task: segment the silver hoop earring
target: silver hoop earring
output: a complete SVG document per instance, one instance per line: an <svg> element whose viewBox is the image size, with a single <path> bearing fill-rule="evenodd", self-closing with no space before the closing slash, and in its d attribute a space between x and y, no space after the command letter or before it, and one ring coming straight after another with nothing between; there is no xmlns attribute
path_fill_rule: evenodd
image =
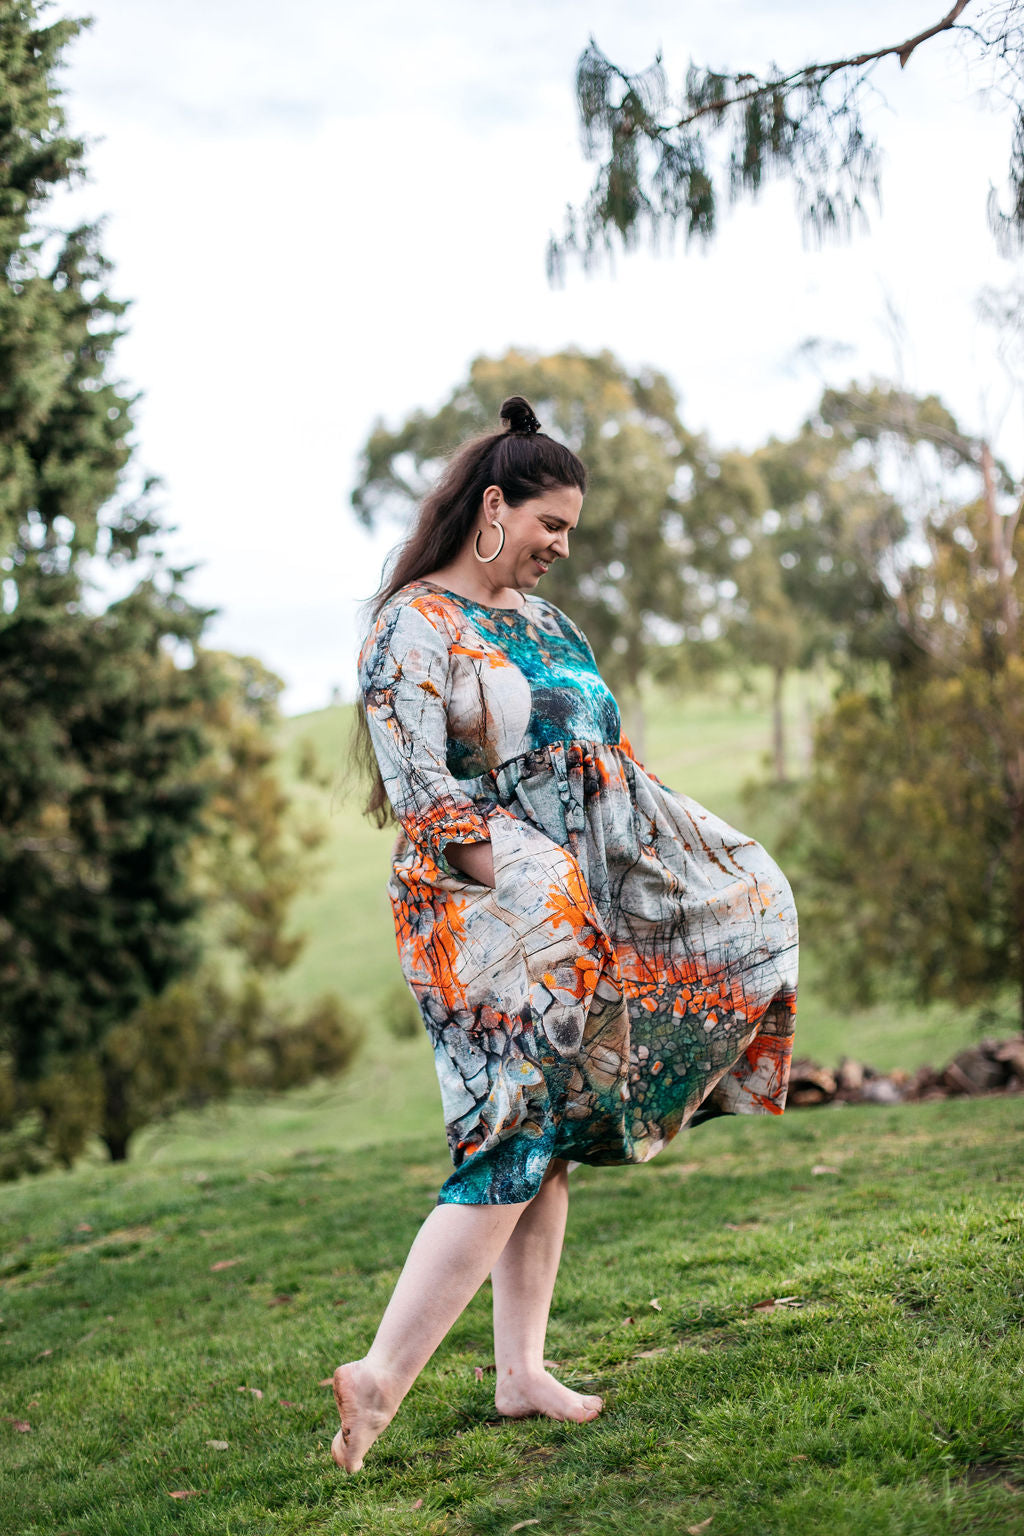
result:
<svg viewBox="0 0 1024 1536"><path fill-rule="evenodd" d="M500 541L494 553L488 557L481 556L479 552L479 540L482 529L478 531L474 541L473 551L476 559L481 563L491 563L499 556L503 548L505 540L505 532L502 524L496 520L492 526L496 528L500 535Z"/></svg>

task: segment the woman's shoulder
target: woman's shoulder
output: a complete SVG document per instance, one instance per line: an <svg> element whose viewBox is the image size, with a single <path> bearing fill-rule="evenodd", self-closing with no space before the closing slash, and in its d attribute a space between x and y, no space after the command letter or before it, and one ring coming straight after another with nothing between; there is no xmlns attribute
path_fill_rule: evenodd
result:
<svg viewBox="0 0 1024 1536"><path fill-rule="evenodd" d="M380 609L364 639L362 650L366 650L375 640L384 635L391 636L399 628L428 638L431 629L448 646L458 639L459 630L457 605L440 589L422 580L415 580L407 584L389 596Z"/></svg>

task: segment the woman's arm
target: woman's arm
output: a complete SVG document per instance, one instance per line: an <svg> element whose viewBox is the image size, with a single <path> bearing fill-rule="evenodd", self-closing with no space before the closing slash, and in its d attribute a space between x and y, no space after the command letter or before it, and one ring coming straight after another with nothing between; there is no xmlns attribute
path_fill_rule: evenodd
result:
<svg viewBox="0 0 1024 1536"><path fill-rule="evenodd" d="M360 678L371 737L389 800L409 839L439 862L442 873L464 872L470 880L493 888L494 878L488 816L508 814L491 805L480 805L466 795L464 786L449 772L446 762L446 705L450 659L448 642L421 613L408 604L384 613L365 643L360 661Z"/></svg>

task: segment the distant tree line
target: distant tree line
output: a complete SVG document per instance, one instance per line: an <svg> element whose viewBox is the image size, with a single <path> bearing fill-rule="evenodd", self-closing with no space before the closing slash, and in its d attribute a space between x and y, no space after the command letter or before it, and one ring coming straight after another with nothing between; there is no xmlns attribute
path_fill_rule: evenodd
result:
<svg viewBox="0 0 1024 1536"><path fill-rule="evenodd" d="M293 962L302 942L288 935L289 905L322 834L300 818L280 786L273 742L281 683L258 663L203 648L208 613L186 598L185 577L163 557L153 481L128 490L133 401L111 371L126 306L107 290L108 270L95 227L51 232L39 216L52 192L82 175L83 145L67 134L56 80L62 52L82 24L64 19L43 26L35 0L0 5L0 947L0 1176L73 1160L95 1134L119 1160L139 1127L181 1105L202 1103L239 1087L278 1088L344 1069L357 1046L358 1028L332 996L298 1019L275 1001L273 982ZM98 595L109 572L125 595L104 606Z"/></svg>
<svg viewBox="0 0 1024 1536"><path fill-rule="evenodd" d="M592 474L570 560L554 565L543 592L583 624L609 680L638 717L648 683L682 685L715 669L768 668L774 703L773 777L786 819L804 923L843 998L867 1003L881 988L923 999L945 997L976 1010L1015 994L1024 1024L1024 673L1020 536L1024 482L934 396L920 397L884 382L826 390L799 432L749 452L721 451L683 425L672 389L663 374L627 371L613 356L572 351L544 357L521 352L477 360L438 412L415 412L397 428L377 425L366 444L353 506L368 527L389 519L401 528L450 450L473 431L493 430L501 399L514 389L529 396L545 426L580 453ZM820 666L835 682L834 701L817 726L810 769L795 783L784 731L783 686L788 672Z"/></svg>

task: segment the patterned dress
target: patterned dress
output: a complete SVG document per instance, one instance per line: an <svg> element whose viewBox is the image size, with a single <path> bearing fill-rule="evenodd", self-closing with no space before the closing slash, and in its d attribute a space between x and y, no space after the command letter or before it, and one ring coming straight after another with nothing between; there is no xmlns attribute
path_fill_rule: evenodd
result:
<svg viewBox="0 0 1024 1536"><path fill-rule="evenodd" d="M636 761L621 731L619 712L583 635L558 608L533 595L516 611L485 606L419 580L390 599L361 649L360 677L370 730L389 799L401 824L389 887L403 972L419 1005L434 1050L454 1171L440 1191L441 1203L521 1203L535 1195L552 1156L593 1165L640 1163L653 1157L697 1113L782 1113L786 1095L797 978L797 926L791 888L764 850L692 800L668 790ZM491 840L496 886L476 885L446 861L444 845Z"/></svg>

